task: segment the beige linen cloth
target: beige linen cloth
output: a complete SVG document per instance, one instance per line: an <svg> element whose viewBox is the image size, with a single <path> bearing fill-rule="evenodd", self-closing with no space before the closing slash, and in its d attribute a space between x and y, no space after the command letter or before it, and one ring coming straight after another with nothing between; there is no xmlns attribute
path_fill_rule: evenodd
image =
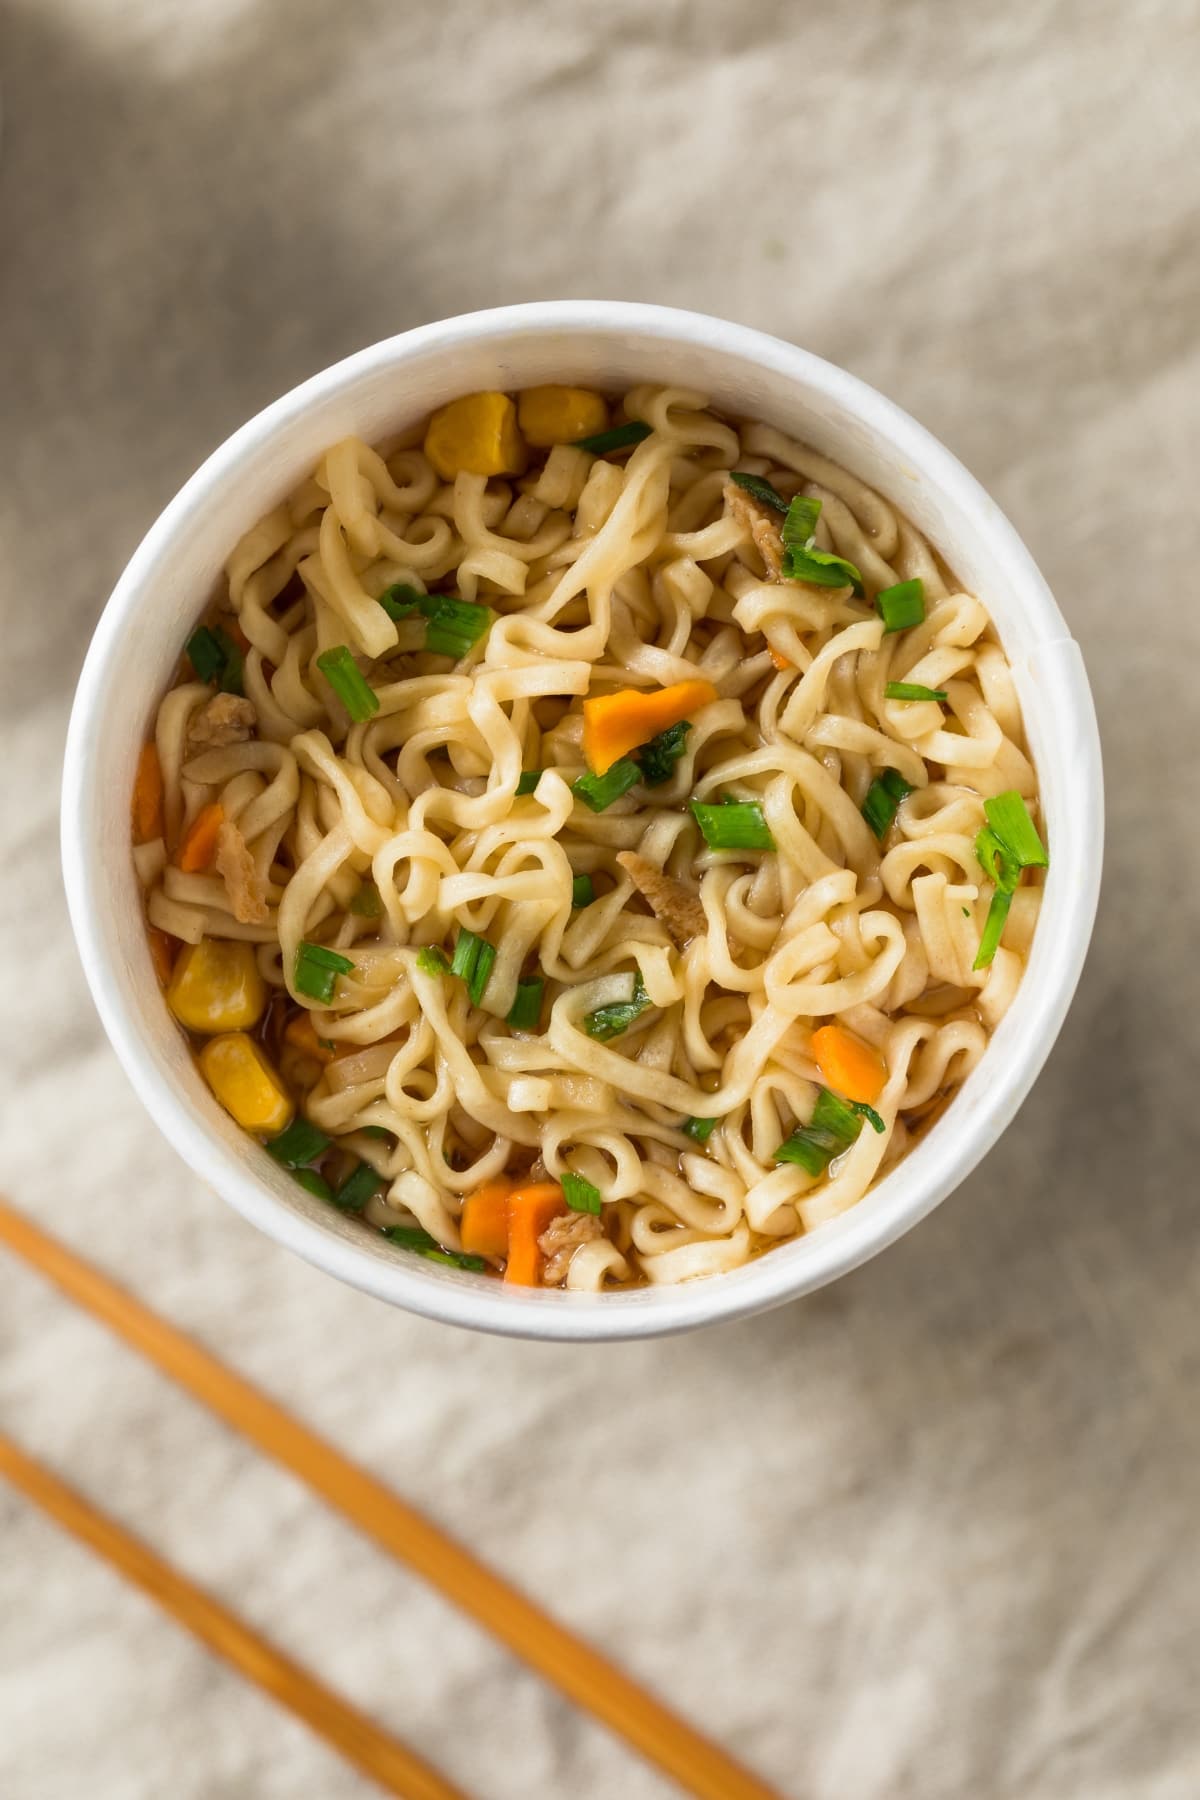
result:
<svg viewBox="0 0 1200 1800"><path fill-rule="evenodd" d="M799 1800L1189 1800L1200 1794L1200 1313L1198 980L1200 429L1200 12L1193 0L1095 4L718 0L330 5L320 0L15 0L4 28L0 167L3 679L0 1187L412 1497ZM1082 991L1043 1079L998 1148L934 1218L853 1278L771 1316L681 1340L585 1350L487 1341L404 1316L345 1289L263 1240L188 1174L133 1097L95 1020L69 935L58 872L57 781L69 699L92 626L115 577L163 503L229 430L304 375L369 341L432 318L502 302L566 295L634 296L722 313L805 344L873 381L941 435L1012 514L1052 584L1087 656L1104 731L1109 789L1107 887ZM481 1797L664 1800L674 1789L0 1253L0 1424ZM9 1491L0 1489L0 1795L7 1800L353 1800L369 1786Z"/></svg>

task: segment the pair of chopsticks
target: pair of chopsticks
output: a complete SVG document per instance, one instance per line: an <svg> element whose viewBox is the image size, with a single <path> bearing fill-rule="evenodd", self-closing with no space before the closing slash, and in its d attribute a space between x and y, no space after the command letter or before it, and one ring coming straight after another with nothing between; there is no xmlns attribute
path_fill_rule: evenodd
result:
<svg viewBox="0 0 1200 1800"><path fill-rule="evenodd" d="M227 1423L304 1483L376 1543L421 1576L539 1674L701 1800L781 1800L773 1790L376 1478L93 1266L0 1199L0 1240ZM413 1800L464 1800L464 1795L414 1752L373 1723L1 1434L0 1475L139 1586L203 1642L280 1701L388 1792Z"/></svg>

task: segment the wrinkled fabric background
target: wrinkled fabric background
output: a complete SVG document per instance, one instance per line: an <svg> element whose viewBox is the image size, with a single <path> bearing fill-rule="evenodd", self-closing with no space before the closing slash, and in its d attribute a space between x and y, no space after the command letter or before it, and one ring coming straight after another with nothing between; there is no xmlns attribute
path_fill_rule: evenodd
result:
<svg viewBox="0 0 1200 1800"><path fill-rule="evenodd" d="M412 5L312 0L15 0L0 38L3 809L0 1187L441 1519L798 1800L1185 1800L1200 1793L1200 1499L1196 828L1200 394L1200 10L1187 0L966 7L943 0L882 0L823 10L781 0ZM867 1269L775 1315L679 1341L586 1349L485 1341L409 1318L343 1289L260 1238L189 1176L134 1099L96 1023L68 932L58 873L56 791L69 698L93 623L122 564L182 479L246 416L317 367L399 328L492 303L560 295L638 297L722 313L801 342L878 384L943 437L1008 509L1048 576L1088 658L1105 740L1109 789L1107 888L1081 993L1040 1085L988 1161L932 1219ZM6 1256L0 1254L0 1425L481 1796L664 1800L672 1788ZM12 1494L0 1488L0 1792L6 1800L348 1800L375 1790Z"/></svg>

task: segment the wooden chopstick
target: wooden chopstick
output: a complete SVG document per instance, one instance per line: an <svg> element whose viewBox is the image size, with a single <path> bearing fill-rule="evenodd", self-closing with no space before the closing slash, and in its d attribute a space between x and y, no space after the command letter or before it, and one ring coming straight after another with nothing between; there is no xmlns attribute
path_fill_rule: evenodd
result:
<svg viewBox="0 0 1200 1800"><path fill-rule="evenodd" d="M415 1508L191 1339L26 1217L0 1199L0 1240L267 1454L298 1477L373 1540L431 1584L572 1701L608 1726L700 1800L782 1800L780 1794L579 1638Z"/></svg>
<svg viewBox="0 0 1200 1800"><path fill-rule="evenodd" d="M162 1558L0 1433L0 1475L148 1595L210 1649L274 1697L387 1792L411 1800L466 1800L466 1796L411 1750L384 1731Z"/></svg>

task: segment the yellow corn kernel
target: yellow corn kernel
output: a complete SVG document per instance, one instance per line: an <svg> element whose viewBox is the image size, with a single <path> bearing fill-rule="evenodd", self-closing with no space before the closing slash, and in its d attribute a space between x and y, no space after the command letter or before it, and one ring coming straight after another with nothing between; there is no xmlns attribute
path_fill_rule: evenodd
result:
<svg viewBox="0 0 1200 1800"><path fill-rule="evenodd" d="M246 1029L258 1022L266 1003L266 985L258 969L253 945L247 941L206 939L184 948L176 962L166 994L168 1005L178 1021L190 1030L206 1034Z"/></svg>
<svg viewBox="0 0 1200 1800"><path fill-rule="evenodd" d="M200 1050L198 1059L202 1071L216 1098L242 1128L272 1136L284 1130L294 1117L294 1106L279 1077L256 1042L243 1031L213 1037Z"/></svg>
<svg viewBox="0 0 1200 1800"><path fill-rule="evenodd" d="M516 408L508 396L500 392L486 391L463 396L432 414L424 441L424 452L441 478L451 481L460 470L487 476L522 474L527 462L527 448L517 426Z"/></svg>
<svg viewBox="0 0 1200 1800"><path fill-rule="evenodd" d="M580 438L595 435L608 427L608 408L603 396L591 390L555 385L546 385L523 390L518 397L518 416L520 428L529 445L540 448L547 448L562 443L572 443Z"/></svg>

